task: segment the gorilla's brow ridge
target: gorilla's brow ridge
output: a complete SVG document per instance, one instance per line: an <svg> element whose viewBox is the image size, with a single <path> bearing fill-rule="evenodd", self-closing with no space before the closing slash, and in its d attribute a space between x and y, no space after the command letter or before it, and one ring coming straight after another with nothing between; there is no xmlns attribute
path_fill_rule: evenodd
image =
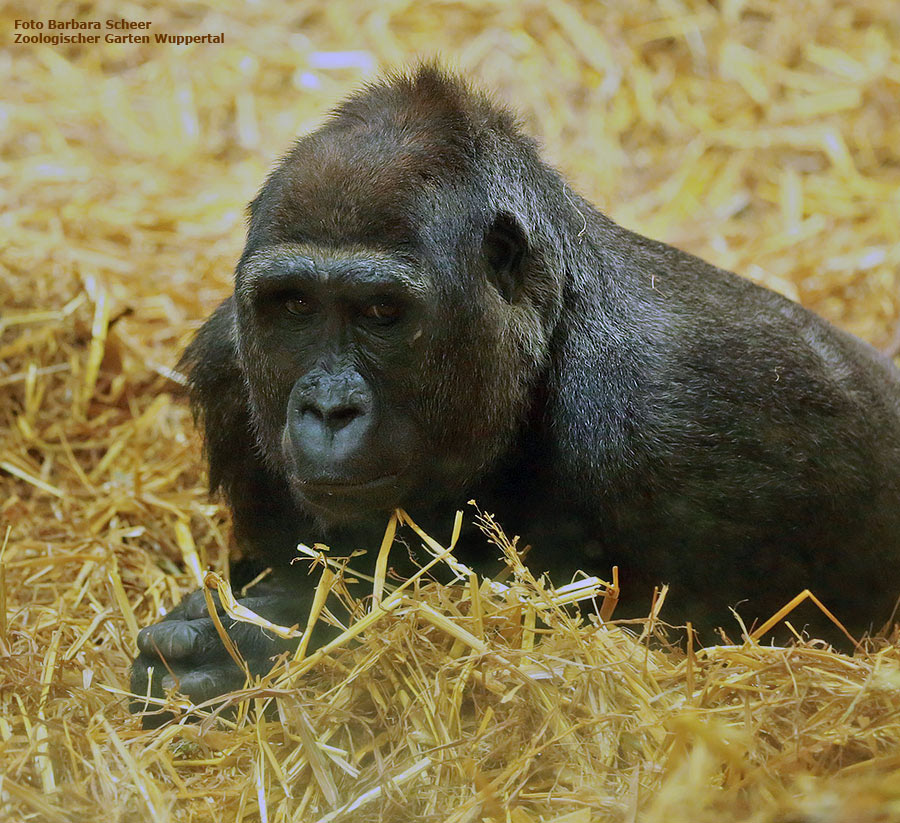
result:
<svg viewBox="0 0 900 823"><path fill-rule="evenodd" d="M417 274L414 267L385 252L368 248L341 249L337 248L324 248L308 245L291 243L265 247L253 252L239 270L239 291L246 293L257 291L262 283L283 280L290 283L301 271L308 277L327 279L334 264L345 263L353 278L361 283L396 285L416 296L424 296L427 292L426 280Z"/></svg>

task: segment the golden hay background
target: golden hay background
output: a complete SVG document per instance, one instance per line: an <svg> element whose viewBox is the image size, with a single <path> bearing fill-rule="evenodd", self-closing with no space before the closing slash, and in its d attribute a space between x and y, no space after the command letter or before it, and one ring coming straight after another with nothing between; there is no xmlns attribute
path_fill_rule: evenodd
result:
<svg viewBox="0 0 900 823"><path fill-rule="evenodd" d="M532 655L521 614L488 602L492 654L480 657L410 607L384 629L384 640L342 651L286 699L284 724L240 717L236 728L189 725L142 733L123 698L135 633L196 584L191 561L222 568L230 539L226 513L206 496L198 441L172 368L190 332L226 293L243 237L243 209L278 154L360 81L421 56L439 54L516 106L554 164L615 220L776 288L879 346L890 346L900 308L900 14L895 0L848 2L773 0L570 2L330 2L104 3L7 3L0 6L0 147L0 524L0 820L432 820L851 821L900 821L900 654L895 646L853 660L812 647L787 651L750 646L701 652L652 651L628 634L568 625L563 614ZM152 20L154 33L225 33L225 45L57 47L13 44L14 19L107 19ZM462 628L468 604L439 589L420 595Z"/></svg>

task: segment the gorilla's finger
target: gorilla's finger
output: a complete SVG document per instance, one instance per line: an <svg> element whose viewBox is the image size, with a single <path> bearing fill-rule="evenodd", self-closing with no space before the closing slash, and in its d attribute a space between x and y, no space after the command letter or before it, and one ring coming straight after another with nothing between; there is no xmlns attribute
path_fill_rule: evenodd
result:
<svg viewBox="0 0 900 823"><path fill-rule="evenodd" d="M242 688L246 682L246 674L230 658L218 663L211 663L182 672L175 672L175 677L167 672L162 679L163 689L177 688L178 692L186 696L196 705L224 693Z"/></svg>
<svg viewBox="0 0 900 823"><path fill-rule="evenodd" d="M137 640L138 649L144 655L154 658L161 657L170 662L191 658L221 657L226 654L212 621L208 618L203 620L184 620L158 623L140 630Z"/></svg>
<svg viewBox="0 0 900 823"><path fill-rule="evenodd" d="M183 618L189 620L204 618L209 616L205 593L203 589L199 589L185 596L180 604L183 611ZM218 594L214 592L212 596L218 610L221 610Z"/></svg>
<svg viewBox="0 0 900 823"><path fill-rule="evenodd" d="M252 659L270 656L279 652L295 648L298 643L298 639L294 638L285 639L260 628L254 624L237 621L232 621L226 618L223 622L229 636L241 655L246 659Z"/></svg>

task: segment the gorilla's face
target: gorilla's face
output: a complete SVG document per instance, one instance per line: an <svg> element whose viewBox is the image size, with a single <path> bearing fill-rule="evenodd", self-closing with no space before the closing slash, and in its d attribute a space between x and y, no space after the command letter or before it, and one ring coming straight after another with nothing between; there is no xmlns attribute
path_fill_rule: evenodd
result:
<svg viewBox="0 0 900 823"><path fill-rule="evenodd" d="M417 459L431 437L422 425L421 371L435 311L435 295L422 271L387 254L368 249L326 251L309 244L277 244L261 248L242 263L239 275L239 330L243 369L249 384L261 440L268 457L280 467L304 507L326 519L348 520L369 511L395 508L407 493L421 485L430 468Z"/></svg>

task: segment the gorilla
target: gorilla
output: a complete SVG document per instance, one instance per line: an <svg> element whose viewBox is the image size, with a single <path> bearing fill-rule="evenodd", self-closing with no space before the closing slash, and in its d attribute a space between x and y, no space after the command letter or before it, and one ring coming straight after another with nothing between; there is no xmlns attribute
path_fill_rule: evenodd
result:
<svg viewBox="0 0 900 823"><path fill-rule="evenodd" d="M392 509L403 506L428 529L447 531L455 508L472 498L533 547L528 563L561 584L579 569L605 574L617 563L625 592L645 614L653 584L668 582L673 588L663 616L670 622L689 620L702 631L734 622L733 606L749 627L808 586L855 633L888 621L900 589L900 372L874 349L784 297L667 245L639 236L615 224L569 188L506 109L433 64L367 86L337 107L321 128L299 139L274 169L251 204L246 244L236 268L234 293L208 319L182 357L195 411L202 421L212 489L222 489L233 512L235 539L244 557L241 583L266 566L273 571L245 603L280 624L305 623L315 584L293 564L298 542L375 550ZM135 694L146 693L148 667L155 667L154 692L169 684L199 701L239 686L244 678L221 644L200 592L187 597L164 620L141 631L131 680ZM239 623L228 630L253 671L264 671L285 643ZM497 554L474 532L460 541L459 559L491 575ZM374 565L373 551L354 565Z"/></svg>

